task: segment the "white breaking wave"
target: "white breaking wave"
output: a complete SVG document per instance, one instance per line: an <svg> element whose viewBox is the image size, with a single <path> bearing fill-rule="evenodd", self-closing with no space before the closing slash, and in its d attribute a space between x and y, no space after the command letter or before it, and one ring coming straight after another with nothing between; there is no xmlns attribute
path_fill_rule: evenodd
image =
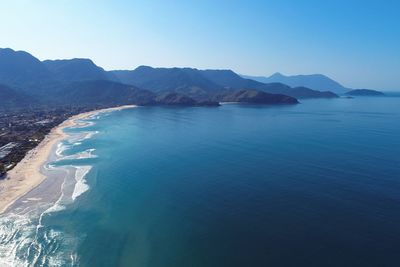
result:
<svg viewBox="0 0 400 267"><path fill-rule="evenodd" d="M92 148L81 152L79 152L75 154L66 156L59 158L59 160L71 160L82 159L97 158L97 155L95 155L92 153L96 150Z"/></svg>
<svg viewBox="0 0 400 267"><path fill-rule="evenodd" d="M62 142L61 142L57 144L57 147L56 152L55 152L57 157L61 157L63 152L69 148L70 147Z"/></svg>
<svg viewBox="0 0 400 267"><path fill-rule="evenodd" d="M92 168L92 166L73 166L76 168L75 177L76 183L71 197L73 201L76 201L74 200L85 192L89 190L90 187L89 186L85 178L88 173Z"/></svg>
<svg viewBox="0 0 400 267"><path fill-rule="evenodd" d="M66 237L63 232L45 226L43 223L44 218L50 214L65 209L65 197L64 192L67 176L61 186L61 195L55 203L44 203L36 209L31 210L27 212L11 212L3 215L0 219L0 266L9 267L48 266L75 266L76 262L71 265L71 259L65 255L65 252L59 249L60 244L65 243ZM71 242L72 247L75 242L72 238L68 238Z"/></svg>
<svg viewBox="0 0 400 267"><path fill-rule="evenodd" d="M99 131L85 131L83 132L75 133L71 134L71 135L68 139L69 143L73 145L80 145L82 141L92 138L95 135L99 133Z"/></svg>
<svg viewBox="0 0 400 267"><path fill-rule="evenodd" d="M29 244L33 241L32 236L36 229L36 226L32 222L29 217L30 216L15 214L11 214L7 216L2 216L0 219L0 266L9 267L29 266L27 259L24 259L23 255L20 255L21 251L26 251L29 246Z"/></svg>
<svg viewBox="0 0 400 267"><path fill-rule="evenodd" d="M92 168L92 166L79 166L71 165L57 166L52 163L64 159L80 159L93 158L98 157L92 153L96 150L91 148L73 155L64 156L65 151L75 146L81 145L83 141L92 138L99 131L86 131L77 133L71 133L67 140L59 143L55 150L56 161L46 163L42 168L47 171L53 171L59 168L71 168L75 169L74 176L66 175L62 182L60 196L55 202L36 202L36 204L20 208L16 208L11 211L0 216L0 267L19 267L42 266L78 266L77 245L78 247L80 237L76 236L70 236L61 229L55 228L45 222L57 213L66 209L68 205L76 201L76 199L89 190L90 188L85 178ZM92 126L95 122L82 121L77 128L81 128ZM98 119L98 116L93 116L89 119ZM26 201L23 203L30 203Z"/></svg>
<svg viewBox="0 0 400 267"><path fill-rule="evenodd" d="M73 127L70 128L84 128L94 125L95 123L91 121L87 121L79 120L78 122L77 120L77 125L76 125Z"/></svg>
<svg viewBox="0 0 400 267"><path fill-rule="evenodd" d="M100 133L97 131L89 131L91 132L86 132L83 138L80 140L78 141L81 141L92 138L94 135Z"/></svg>
<svg viewBox="0 0 400 267"><path fill-rule="evenodd" d="M64 152L74 146L78 146L82 144L82 142L75 142L69 145L62 142L61 142L57 144L57 147L55 153L57 157L62 157ZM85 136L86 138L86 135Z"/></svg>
<svg viewBox="0 0 400 267"><path fill-rule="evenodd" d="M36 209L21 210L15 209L14 213L9 213L5 214L0 217L0 267L6 267L54 266L78 266L76 250L79 242L79 237L75 236L70 236L61 230L52 228L51 226L47 225L45 219L52 214L65 210L68 205L84 193L90 189L85 178L93 166L68 166L75 168L74 175L75 180L73 192L69 189L71 176L67 175L62 183L60 196L55 203L42 203L40 207Z"/></svg>

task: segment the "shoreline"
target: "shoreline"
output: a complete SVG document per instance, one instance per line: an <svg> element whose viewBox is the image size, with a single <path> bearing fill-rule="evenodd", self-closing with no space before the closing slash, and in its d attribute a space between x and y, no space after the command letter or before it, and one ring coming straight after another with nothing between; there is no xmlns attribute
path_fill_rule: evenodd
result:
<svg viewBox="0 0 400 267"><path fill-rule="evenodd" d="M7 174L5 179L0 182L0 215L7 211L7 209L19 199L41 184L47 177L42 173L41 168L46 162L50 156L53 149L57 144L69 136L64 131L65 128L77 126L79 124L75 121L81 120L100 113L109 112L125 109L137 107L136 105L126 105L115 107L95 110L78 114L71 117L52 129L38 145L27 153L23 159L11 170Z"/></svg>

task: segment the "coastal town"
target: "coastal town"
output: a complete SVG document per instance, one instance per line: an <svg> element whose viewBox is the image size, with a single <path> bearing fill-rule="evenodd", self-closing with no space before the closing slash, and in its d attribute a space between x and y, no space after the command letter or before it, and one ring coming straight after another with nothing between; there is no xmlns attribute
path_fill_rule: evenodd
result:
<svg viewBox="0 0 400 267"><path fill-rule="evenodd" d="M6 178L6 173L13 168L16 164L22 160L28 151L34 148L42 141L52 128L56 126L71 116L88 110L87 108L77 107L64 107L62 108L40 108L29 110L0 111L0 179Z"/></svg>

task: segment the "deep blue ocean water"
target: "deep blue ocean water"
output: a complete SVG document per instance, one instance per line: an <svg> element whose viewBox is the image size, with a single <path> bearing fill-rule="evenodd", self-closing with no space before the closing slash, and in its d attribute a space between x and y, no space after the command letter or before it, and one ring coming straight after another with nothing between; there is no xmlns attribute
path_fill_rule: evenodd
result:
<svg viewBox="0 0 400 267"><path fill-rule="evenodd" d="M53 165L90 166L85 178L88 188L61 210L47 213L41 220L44 235L51 240L51 233L58 233L58 239L53 242L48 241L40 253L43 266L51 266L50 258L55 258L64 265L95 266L183 267L198 266L400 266L400 97L361 97L353 99L305 100L299 105L273 107L229 104L216 108L178 108L142 107L110 113L93 119L94 125L79 129L70 129L70 133L97 132L92 138L84 139L64 151L67 156L90 150L93 156L60 160Z"/></svg>

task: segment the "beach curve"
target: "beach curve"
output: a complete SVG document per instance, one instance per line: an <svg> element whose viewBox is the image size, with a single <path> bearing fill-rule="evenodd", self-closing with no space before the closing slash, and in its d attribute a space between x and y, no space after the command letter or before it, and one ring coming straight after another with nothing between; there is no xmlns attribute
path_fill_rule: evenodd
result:
<svg viewBox="0 0 400 267"><path fill-rule="evenodd" d="M136 105L124 105L116 107L95 110L78 114L71 117L52 129L46 136L38 146L28 152L22 160L11 170L7 174L6 178L0 181L0 215L7 211L9 207L19 199L41 184L47 177L41 172L42 165L46 163L54 146L69 136L63 131L66 128L77 126L77 121L81 120L100 113L109 112L125 109L137 107Z"/></svg>

